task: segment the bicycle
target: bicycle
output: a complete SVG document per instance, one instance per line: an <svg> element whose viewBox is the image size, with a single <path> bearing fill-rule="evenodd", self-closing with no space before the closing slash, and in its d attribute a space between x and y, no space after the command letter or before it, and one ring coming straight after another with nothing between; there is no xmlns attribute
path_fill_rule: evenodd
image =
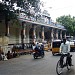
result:
<svg viewBox="0 0 75 75"><path fill-rule="evenodd" d="M74 66L72 65L72 60L71 57L72 57L72 55L70 55L70 53L69 54L61 54L61 56L60 59L58 61L56 66L56 72L58 75L61 75L62 74L62 71L64 67L67 67L68 70L70 70L71 69L71 66ZM65 60L65 57L67 57L67 59ZM71 60L68 60L68 59L71 59ZM63 60L63 63L62 60ZM64 56L64 57L63 56ZM62 58L63 58L63 59Z"/></svg>

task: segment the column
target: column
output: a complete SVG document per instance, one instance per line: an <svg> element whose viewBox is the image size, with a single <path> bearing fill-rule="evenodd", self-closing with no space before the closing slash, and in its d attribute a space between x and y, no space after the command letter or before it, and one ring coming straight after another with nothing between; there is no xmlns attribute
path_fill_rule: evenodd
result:
<svg viewBox="0 0 75 75"><path fill-rule="evenodd" d="M37 40L39 43L40 39L39 34L40 30L38 26L37 31Z"/></svg>
<svg viewBox="0 0 75 75"><path fill-rule="evenodd" d="M66 38L66 30L64 33L64 38Z"/></svg>
<svg viewBox="0 0 75 75"><path fill-rule="evenodd" d="M29 43L29 24L26 28L26 35L27 39L26 37L26 43Z"/></svg>
<svg viewBox="0 0 75 75"><path fill-rule="evenodd" d="M9 41L10 43L9 38L9 34L10 36L9 29L9 25L8 21L5 21L6 28L4 29L6 29L5 32L5 36L3 36L3 43L4 45L8 45Z"/></svg>
<svg viewBox="0 0 75 75"><path fill-rule="evenodd" d="M21 43L21 29L19 32L19 43Z"/></svg>
<svg viewBox="0 0 75 75"><path fill-rule="evenodd" d="M37 26L33 25L33 41L35 44L36 40L36 27Z"/></svg>
<svg viewBox="0 0 75 75"><path fill-rule="evenodd" d="M44 40L44 27L42 27L42 43Z"/></svg>
<svg viewBox="0 0 75 75"><path fill-rule="evenodd" d="M60 30L60 38L62 41L62 30Z"/></svg>
<svg viewBox="0 0 75 75"><path fill-rule="evenodd" d="M9 36L9 25L7 21L6 23L6 29L5 36Z"/></svg>
<svg viewBox="0 0 75 75"><path fill-rule="evenodd" d="M58 29L56 29L56 39L58 39Z"/></svg>
<svg viewBox="0 0 75 75"><path fill-rule="evenodd" d="M53 33L54 35L53 29L52 27L51 32L51 40L52 42L54 38Z"/></svg>
<svg viewBox="0 0 75 75"><path fill-rule="evenodd" d="M25 22L22 22L22 27L21 34L22 46L23 50L24 49L24 45L26 36L25 31Z"/></svg>

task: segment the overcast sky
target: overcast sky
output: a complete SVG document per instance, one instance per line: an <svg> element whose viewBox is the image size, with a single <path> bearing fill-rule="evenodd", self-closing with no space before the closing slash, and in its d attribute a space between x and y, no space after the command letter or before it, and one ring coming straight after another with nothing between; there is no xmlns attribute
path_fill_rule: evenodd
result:
<svg viewBox="0 0 75 75"><path fill-rule="evenodd" d="M75 16L75 0L42 0L40 1L44 1L44 9L47 9L50 14L52 19L55 21L56 18L61 16L64 15L69 15L69 14L73 16Z"/></svg>

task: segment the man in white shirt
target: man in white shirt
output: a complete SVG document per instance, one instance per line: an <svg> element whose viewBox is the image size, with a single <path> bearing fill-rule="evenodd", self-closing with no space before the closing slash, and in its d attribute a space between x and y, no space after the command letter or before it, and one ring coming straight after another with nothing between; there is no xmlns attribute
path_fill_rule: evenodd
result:
<svg viewBox="0 0 75 75"><path fill-rule="evenodd" d="M70 51L70 43L65 41L67 40L65 39L63 39L63 43L61 43L60 49L60 53L65 54L69 53Z"/></svg>
<svg viewBox="0 0 75 75"><path fill-rule="evenodd" d="M61 54L62 54L60 58L61 62L60 60L61 67L63 67L63 60L65 56L67 56L66 59L66 65L67 63L68 61L69 63L68 62L69 66L72 66L71 60L72 62L71 57L71 56L69 52L70 52L70 43L65 41L67 40L65 39L63 39L63 43L61 43L60 50Z"/></svg>

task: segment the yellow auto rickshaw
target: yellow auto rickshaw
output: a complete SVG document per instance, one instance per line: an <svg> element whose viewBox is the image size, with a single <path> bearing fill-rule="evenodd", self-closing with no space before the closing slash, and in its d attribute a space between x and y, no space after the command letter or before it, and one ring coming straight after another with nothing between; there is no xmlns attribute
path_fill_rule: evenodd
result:
<svg viewBox="0 0 75 75"><path fill-rule="evenodd" d="M50 42L46 43L42 43L44 44L44 50L46 51L50 51L51 50L51 46Z"/></svg>
<svg viewBox="0 0 75 75"><path fill-rule="evenodd" d="M53 40L52 43L52 52L53 56L55 53L59 53L61 42L61 40Z"/></svg>

